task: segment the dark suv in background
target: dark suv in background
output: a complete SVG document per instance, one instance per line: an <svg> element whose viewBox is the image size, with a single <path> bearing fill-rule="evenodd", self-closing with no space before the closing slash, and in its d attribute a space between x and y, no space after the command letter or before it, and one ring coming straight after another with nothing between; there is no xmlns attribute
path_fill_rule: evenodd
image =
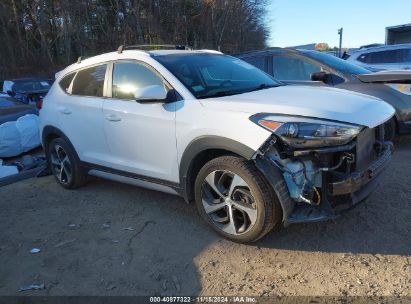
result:
<svg viewBox="0 0 411 304"><path fill-rule="evenodd" d="M271 48L265 50L249 52L235 55L237 57L259 68L279 80L287 84L298 85L321 86L330 86L357 92L381 98L393 106L396 110L396 114L390 121L386 123L385 133L388 140L393 140L396 135L405 134L411 134L411 72L405 71L389 71L374 73L367 69L353 64L329 54L311 50L301 50L285 48Z"/></svg>

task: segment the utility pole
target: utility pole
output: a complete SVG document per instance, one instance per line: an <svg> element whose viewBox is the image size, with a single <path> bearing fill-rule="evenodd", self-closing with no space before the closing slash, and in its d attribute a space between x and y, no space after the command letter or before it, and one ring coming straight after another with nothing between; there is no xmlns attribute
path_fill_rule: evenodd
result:
<svg viewBox="0 0 411 304"><path fill-rule="evenodd" d="M337 57L341 58L342 56L342 40L343 32L343 28L339 28L341 29L338 29L338 35L340 36L339 45L339 56Z"/></svg>

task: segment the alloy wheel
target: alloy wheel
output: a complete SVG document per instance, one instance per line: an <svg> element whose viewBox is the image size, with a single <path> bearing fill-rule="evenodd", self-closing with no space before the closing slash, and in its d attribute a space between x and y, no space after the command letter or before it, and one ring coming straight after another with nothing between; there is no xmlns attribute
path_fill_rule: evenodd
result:
<svg viewBox="0 0 411 304"><path fill-rule="evenodd" d="M214 225L226 233L233 235L239 235L247 232L255 225L257 218L257 208L255 200L251 193L250 188L244 180L238 175L232 172L226 170L212 171L205 179L202 186L202 203L205 212Z"/></svg>
<svg viewBox="0 0 411 304"><path fill-rule="evenodd" d="M50 156L52 170L54 174L61 184L68 184L71 182L72 178L72 168L67 152L59 145L54 145L54 146L51 151Z"/></svg>

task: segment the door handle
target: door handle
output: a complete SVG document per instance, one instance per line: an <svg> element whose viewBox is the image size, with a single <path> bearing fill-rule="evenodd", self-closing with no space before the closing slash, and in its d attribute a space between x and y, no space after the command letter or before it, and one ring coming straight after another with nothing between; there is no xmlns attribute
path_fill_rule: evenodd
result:
<svg viewBox="0 0 411 304"><path fill-rule="evenodd" d="M121 118L113 114L109 114L104 117L109 121L117 122L122 120L121 119Z"/></svg>
<svg viewBox="0 0 411 304"><path fill-rule="evenodd" d="M58 110L63 114L68 115L72 113L73 112L69 109L65 107L60 107Z"/></svg>

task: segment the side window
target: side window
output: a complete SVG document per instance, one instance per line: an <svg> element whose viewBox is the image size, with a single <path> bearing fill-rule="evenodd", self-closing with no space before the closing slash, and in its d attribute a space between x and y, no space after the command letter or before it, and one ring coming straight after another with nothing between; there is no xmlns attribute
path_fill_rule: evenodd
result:
<svg viewBox="0 0 411 304"><path fill-rule="evenodd" d="M362 54L356 59L359 61L364 63L368 63L369 62L370 54L364 53L366 54Z"/></svg>
<svg viewBox="0 0 411 304"><path fill-rule="evenodd" d="M400 57L400 62L406 63L410 63L411 61L411 49L401 49L400 51L399 49Z"/></svg>
<svg viewBox="0 0 411 304"><path fill-rule="evenodd" d="M378 52L372 54L371 57L371 63L397 63L398 61L398 50L392 50L388 51Z"/></svg>
<svg viewBox="0 0 411 304"><path fill-rule="evenodd" d="M243 59L245 61L252 65L253 65L263 71L265 71L265 57L263 56L256 56L252 57L247 57Z"/></svg>
<svg viewBox="0 0 411 304"><path fill-rule="evenodd" d="M66 92L66 93L71 94L70 89L69 91L71 83L76 73L71 73L67 75L59 82L60 87Z"/></svg>
<svg viewBox="0 0 411 304"><path fill-rule="evenodd" d="M281 80L302 81L307 81L311 80L311 73L319 72L323 69L321 67L312 63L301 58L285 56L273 56L273 74L274 78Z"/></svg>
<svg viewBox="0 0 411 304"><path fill-rule="evenodd" d="M134 93L136 89L154 85L164 85L164 82L161 77L156 74L153 70L146 66L142 64L136 63L125 62L123 63L115 63L113 71L112 92L112 97L120 99L134 99Z"/></svg>
<svg viewBox="0 0 411 304"><path fill-rule="evenodd" d="M102 97L103 95L104 82L107 65L103 64L104 65L99 65L88 68L78 71L73 83L72 90L72 95L91 96Z"/></svg>
<svg viewBox="0 0 411 304"><path fill-rule="evenodd" d="M359 56L358 60L365 63L372 64L396 63L399 61L399 51L397 50L387 50L389 51L384 51L374 52L366 54Z"/></svg>

